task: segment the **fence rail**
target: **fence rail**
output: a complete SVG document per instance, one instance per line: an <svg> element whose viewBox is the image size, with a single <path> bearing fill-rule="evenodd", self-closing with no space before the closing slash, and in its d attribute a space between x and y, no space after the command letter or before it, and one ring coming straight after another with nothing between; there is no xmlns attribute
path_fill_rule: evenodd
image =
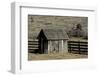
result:
<svg viewBox="0 0 100 76"><path fill-rule="evenodd" d="M75 52L79 52L77 53L82 54L84 51L87 55L88 49L88 42L86 41L82 42L84 41L68 41L68 50L70 53L74 51ZM28 49L29 53L30 51L34 51L39 49L39 45L38 40L29 40L28 43Z"/></svg>
<svg viewBox="0 0 100 76"><path fill-rule="evenodd" d="M87 41L81 42L83 41L68 41L68 48L69 52L74 52L72 51L76 52L80 53L78 54L85 53L87 54L88 52L88 42Z"/></svg>
<svg viewBox="0 0 100 76"><path fill-rule="evenodd" d="M28 43L28 51L30 52L34 52L34 51L39 49L39 45L38 40L29 40Z"/></svg>

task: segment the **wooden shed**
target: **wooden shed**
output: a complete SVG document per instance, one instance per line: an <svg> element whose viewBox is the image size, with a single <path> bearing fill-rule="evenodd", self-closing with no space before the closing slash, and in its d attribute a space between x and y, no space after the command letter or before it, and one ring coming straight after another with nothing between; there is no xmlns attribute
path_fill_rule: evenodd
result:
<svg viewBox="0 0 100 76"><path fill-rule="evenodd" d="M39 52L44 54L47 53L47 54L50 53L67 53L68 51L68 40L69 38L66 32L66 30L62 29L41 29L41 30L37 38L39 39L39 46L40 44L39 48Z"/></svg>

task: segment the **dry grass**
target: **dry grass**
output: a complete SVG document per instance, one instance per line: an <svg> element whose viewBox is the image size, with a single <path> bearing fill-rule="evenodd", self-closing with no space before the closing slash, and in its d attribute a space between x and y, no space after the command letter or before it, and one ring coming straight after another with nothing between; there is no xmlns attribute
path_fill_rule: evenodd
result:
<svg viewBox="0 0 100 76"><path fill-rule="evenodd" d="M84 58L88 58L88 55L75 54L69 53L63 54L59 53L53 54L40 54L28 53L28 60L51 60L64 59L73 59Z"/></svg>
<svg viewBox="0 0 100 76"><path fill-rule="evenodd" d="M83 39L83 37L72 37L68 40L71 41L79 41L84 42L88 42L88 40L87 39Z"/></svg>

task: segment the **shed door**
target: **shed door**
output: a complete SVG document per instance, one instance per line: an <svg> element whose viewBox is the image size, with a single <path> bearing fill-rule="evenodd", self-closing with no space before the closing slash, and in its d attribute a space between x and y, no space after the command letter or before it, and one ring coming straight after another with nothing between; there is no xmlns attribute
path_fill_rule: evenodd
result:
<svg viewBox="0 0 100 76"><path fill-rule="evenodd" d="M41 53L44 53L44 42L42 37L41 40Z"/></svg>

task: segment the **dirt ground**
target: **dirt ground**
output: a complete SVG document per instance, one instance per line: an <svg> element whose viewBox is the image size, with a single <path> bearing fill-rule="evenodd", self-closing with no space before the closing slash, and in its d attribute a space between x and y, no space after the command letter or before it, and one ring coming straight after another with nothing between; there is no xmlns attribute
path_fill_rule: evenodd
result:
<svg viewBox="0 0 100 76"><path fill-rule="evenodd" d="M70 53L62 54L58 53L54 54L40 54L28 53L28 59L29 61L34 60L51 60L64 59L75 59L84 58L88 58L88 55L76 54Z"/></svg>

